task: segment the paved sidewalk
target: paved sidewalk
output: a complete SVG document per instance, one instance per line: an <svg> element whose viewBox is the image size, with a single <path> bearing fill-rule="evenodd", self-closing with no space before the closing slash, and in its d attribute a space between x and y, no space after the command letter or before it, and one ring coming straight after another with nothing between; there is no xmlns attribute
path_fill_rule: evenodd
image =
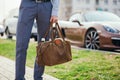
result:
<svg viewBox="0 0 120 80"><path fill-rule="evenodd" d="M4 57L0 56L0 80L14 80L15 72L15 62ZM26 67L26 76L25 74L26 80L33 80L33 69L28 67ZM60 80L53 77L46 74L43 75L44 79L45 80Z"/></svg>

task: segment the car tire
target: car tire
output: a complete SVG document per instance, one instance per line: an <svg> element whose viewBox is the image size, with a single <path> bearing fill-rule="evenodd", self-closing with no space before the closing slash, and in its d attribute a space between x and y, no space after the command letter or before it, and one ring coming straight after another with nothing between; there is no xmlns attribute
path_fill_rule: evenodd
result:
<svg viewBox="0 0 120 80"><path fill-rule="evenodd" d="M38 36L34 37L34 41L37 41L37 37Z"/></svg>
<svg viewBox="0 0 120 80"><path fill-rule="evenodd" d="M8 27L5 32L8 39L12 39L12 35L10 33Z"/></svg>
<svg viewBox="0 0 120 80"><path fill-rule="evenodd" d="M85 38L84 45L85 43L84 47L85 45L85 48L92 49L100 49L100 46L99 35L96 30L92 29L93 30L89 30L86 35Z"/></svg>
<svg viewBox="0 0 120 80"><path fill-rule="evenodd" d="M1 33L1 36L5 35L3 34L5 33Z"/></svg>

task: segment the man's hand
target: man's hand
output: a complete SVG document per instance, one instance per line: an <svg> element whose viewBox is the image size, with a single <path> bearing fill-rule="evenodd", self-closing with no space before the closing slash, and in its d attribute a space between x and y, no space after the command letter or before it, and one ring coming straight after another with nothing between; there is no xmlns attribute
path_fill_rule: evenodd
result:
<svg viewBox="0 0 120 80"><path fill-rule="evenodd" d="M58 17L56 16L51 16L50 21L52 23L56 23L58 21Z"/></svg>

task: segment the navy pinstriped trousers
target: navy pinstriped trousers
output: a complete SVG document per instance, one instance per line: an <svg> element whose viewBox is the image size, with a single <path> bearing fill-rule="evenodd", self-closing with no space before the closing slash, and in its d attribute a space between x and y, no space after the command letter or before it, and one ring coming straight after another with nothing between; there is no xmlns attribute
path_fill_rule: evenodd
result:
<svg viewBox="0 0 120 80"><path fill-rule="evenodd" d="M24 76L25 74L25 66L26 62L27 50L29 41L31 34L32 27L34 22L34 19L36 19L37 23L38 38L38 42L40 42L45 32L48 28L50 21L52 6L51 2L47 2L37 3L34 1L26 0L22 0L20 7L19 14L19 18L17 27L17 31L16 34L17 32L16 47L16 71L15 80L25 80ZM34 80L42 80L42 79L41 75L42 76L44 72L44 66L38 66L36 62L35 61L34 72Z"/></svg>

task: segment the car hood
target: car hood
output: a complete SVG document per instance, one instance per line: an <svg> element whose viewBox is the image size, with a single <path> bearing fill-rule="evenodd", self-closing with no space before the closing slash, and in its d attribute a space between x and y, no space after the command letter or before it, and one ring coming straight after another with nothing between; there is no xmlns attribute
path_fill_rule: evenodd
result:
<svg viewBox="0 0 120 80"><path fill-rule="evenodd" d="M116 29L120 31L120 22L85 22L82 24L87 25L98 24L102 24L100 25L111 27Z"/></svg>

